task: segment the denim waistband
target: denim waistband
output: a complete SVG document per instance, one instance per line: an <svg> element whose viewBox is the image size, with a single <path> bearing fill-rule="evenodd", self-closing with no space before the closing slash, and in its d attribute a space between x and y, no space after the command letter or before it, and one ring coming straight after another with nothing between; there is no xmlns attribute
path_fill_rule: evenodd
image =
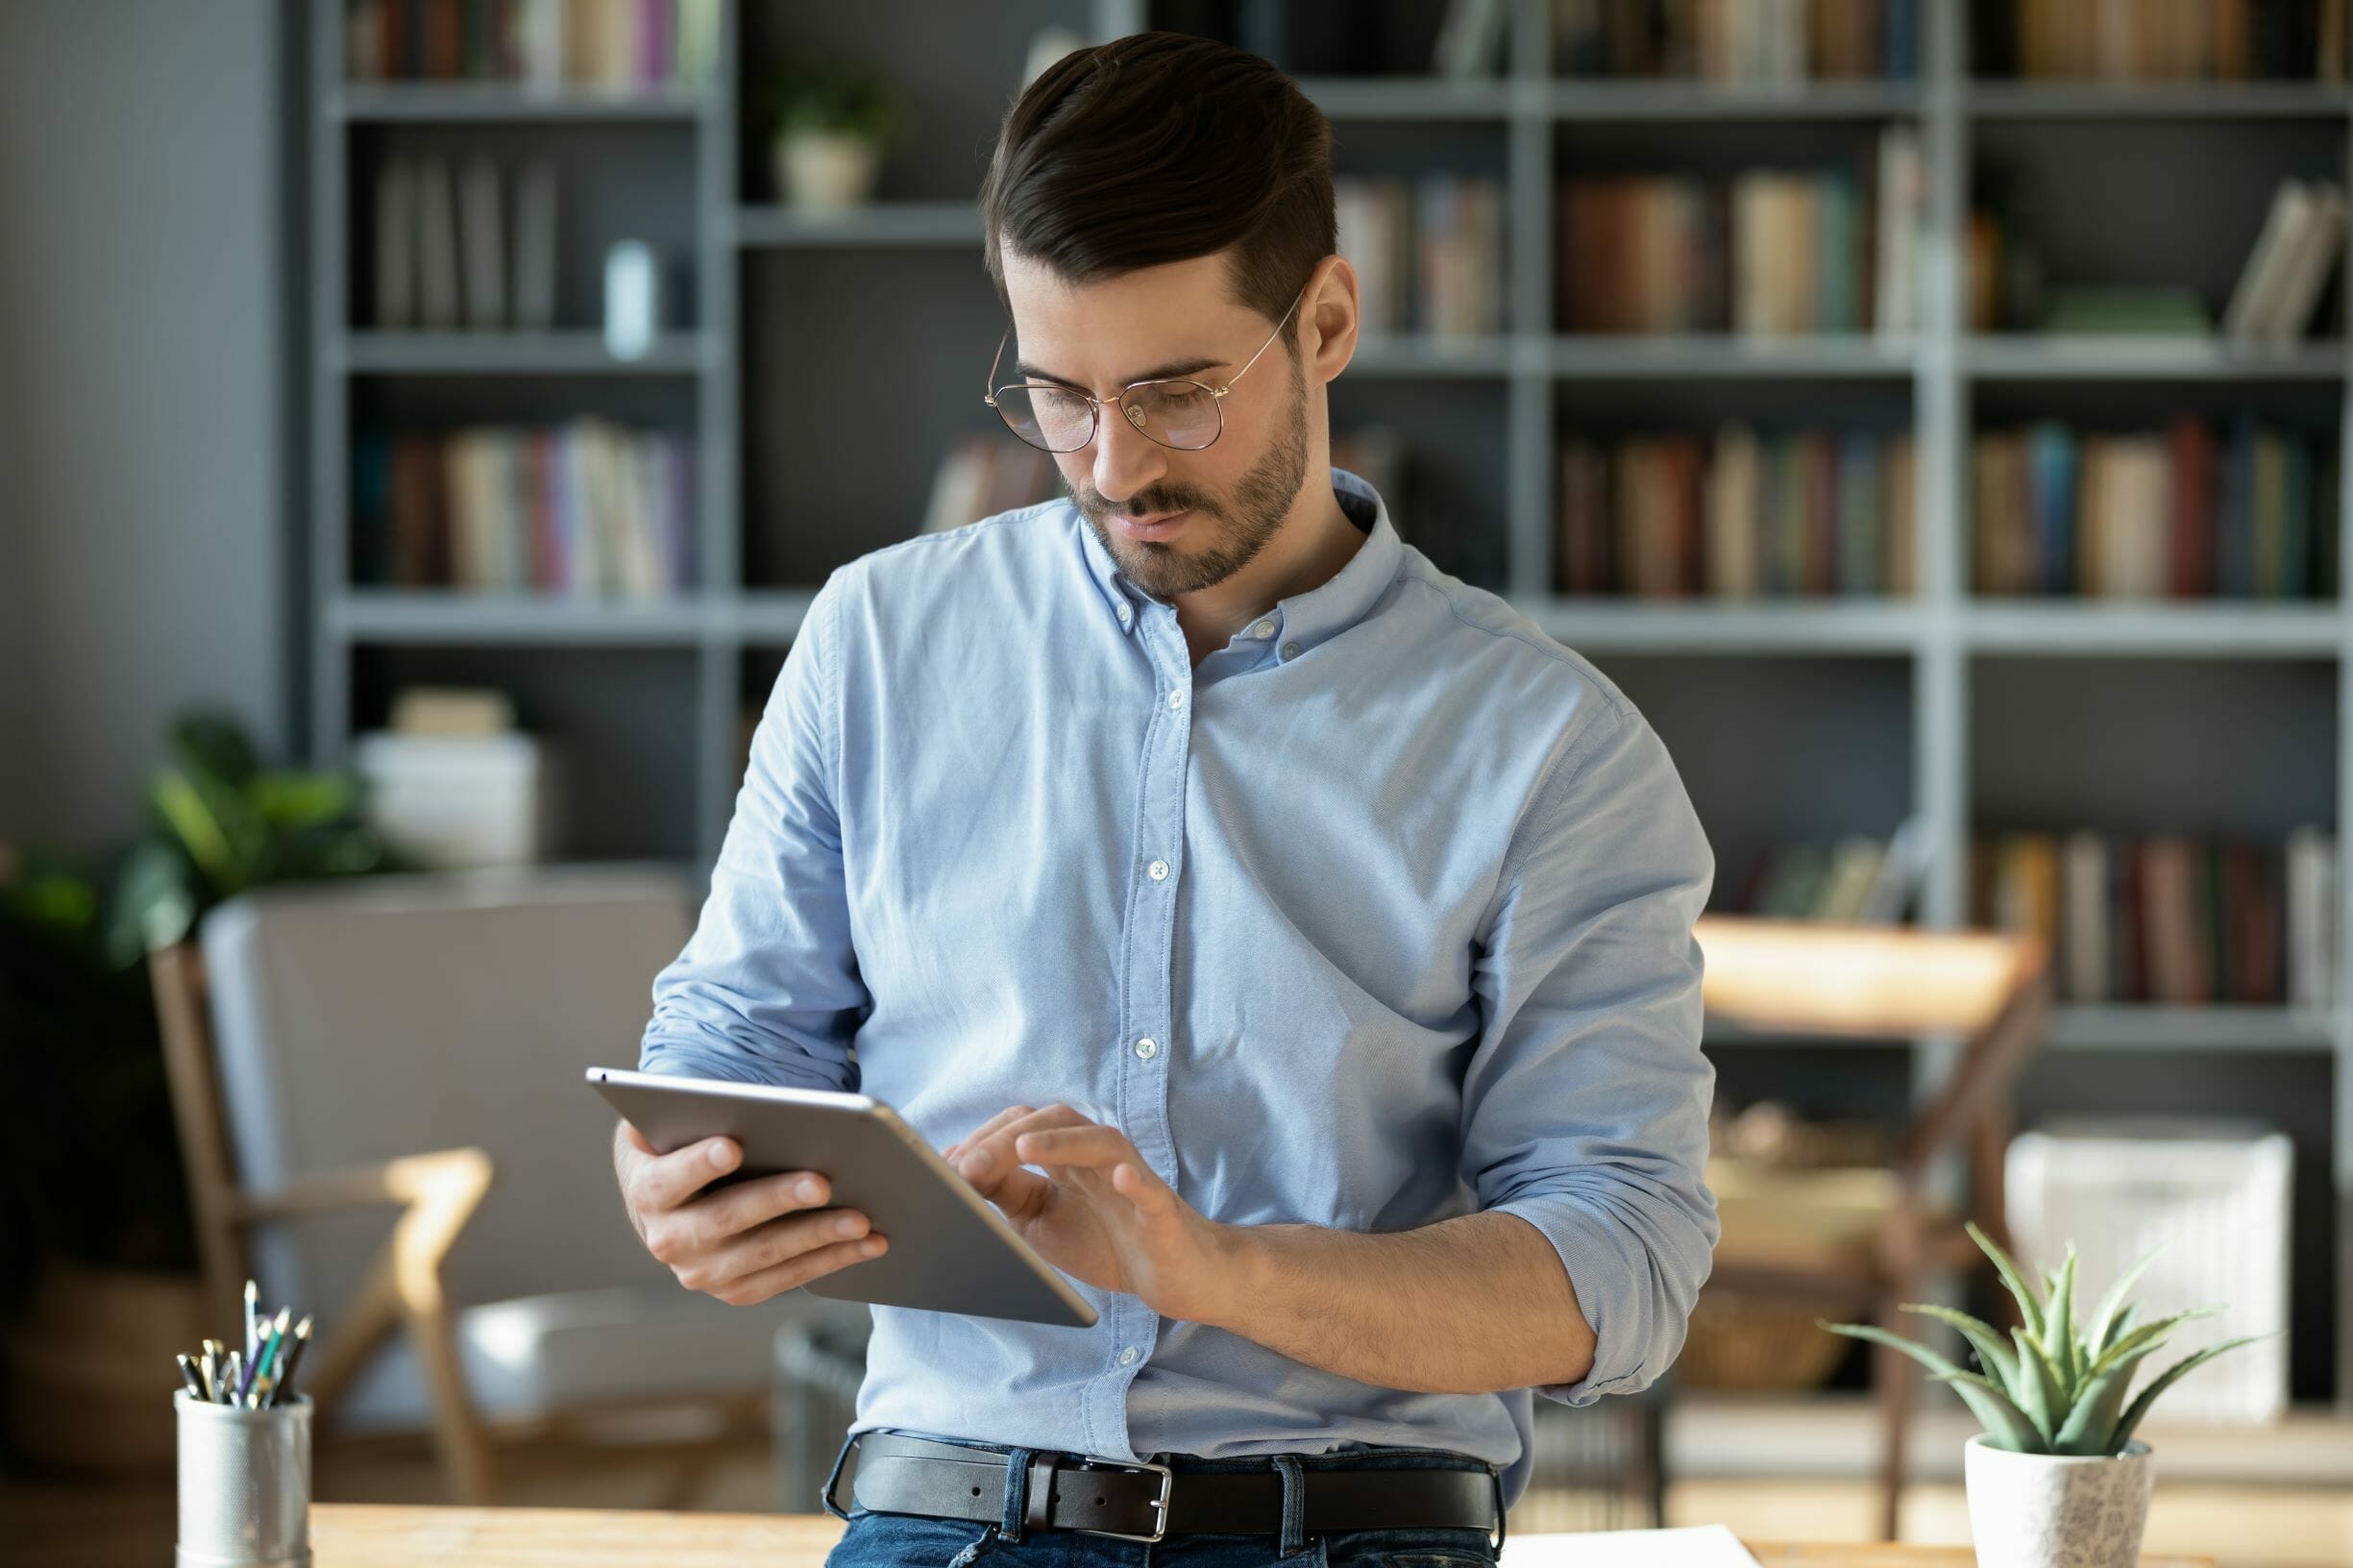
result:
<svg viewBox="0 0 2353 1568"><path fill-rule="evenodd" d="M1436 1448L1370 1446L1313 1453L1287 1451L1214 1458L1178 1453L1148 1455L1179 1473L1264 1471L1279 1458L1292 1459L1304 1470L1362 1468L1489 1470L1491 1466L1485 1461L1465 1454ZM877 1434L903 1435L1002 1456L1015 1452L1013 1446L897 1429L868 1429ZM1114 1464L1130 1462L1104 1456L1091 1456L1100 1462Z"/></svg>

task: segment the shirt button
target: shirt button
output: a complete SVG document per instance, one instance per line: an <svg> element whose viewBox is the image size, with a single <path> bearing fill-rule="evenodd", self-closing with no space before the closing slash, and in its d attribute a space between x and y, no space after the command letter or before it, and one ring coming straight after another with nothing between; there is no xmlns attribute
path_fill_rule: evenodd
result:
<svg viewBox="0 0 2353 1568"><path fill-rule="evenodd" d="M1147 866L1147 872L1151 879L1157 882L1164 880L1170 872L1166 861L1155 859Z"/></svg>
<svg viewBox="0 0 2353 1568"><path fill-rule="evenodd" d="M1137 1056L1140 1059L1150 1062L1157 1054L1159 1048L1155 1041L1149 1038L1141 1038L1136 1043L1134 1049Z"/></svg>
<svg viewBox="0 0 2353 1568"><path fill-rule="evenodd" d="M1168 694L1166 701L1167 707L1172 710L1177 710L1183 707L1186 699L1184 690L1180 688L1173 688Z"/></svg>
<svg viewBox="0 0 2353 1568"><path fill-rule="evenodd" d="M1301 645L1295 641L1288 641L1282 645L1280 651L1281 658L1287 661L1298 656L1301 650Z"/></svg>
<svg viewBox="0 0 2353 1568"><path fill-rule="evenodd" d="M1274 625L1270 620L1260 620L1249 628L1249 635L1255 639L1264 640L1271 639L1274 634Z"/></svg>
<svg viewBox="0 0 2353 1568"><path fill-rule="evenodd" d="M1133 1365L1140 1359L1140 1350L1134 1346L1128 1346L1121 1349L1117 1358L1119 1364L1123 1366Z"/></svg>

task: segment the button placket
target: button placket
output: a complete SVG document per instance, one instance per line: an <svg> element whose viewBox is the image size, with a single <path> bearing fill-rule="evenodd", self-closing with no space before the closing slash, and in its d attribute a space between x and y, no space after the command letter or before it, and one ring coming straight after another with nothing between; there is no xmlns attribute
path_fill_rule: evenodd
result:
<svg viewBox="0 0 2353 1568"><path fill-rule="evenodd" d="M1185 787L1189 765L1193 669L1181 630L1171 614L1148 614L1139 618L1136 629L1158 678L1144 731L1136 845L1118 976L1121 1026L1116 1051L1115 1105L1118 1121L1146 1165L1174 1187L1179 1177L1167 1119L1165 1065L1173 1026L1172 964L1185 822ZM1157 1336L1158 1317L1132 1295L1115 1296L1097 1328L1108 1360L1089 1400L1089 1425L1112 1441L1105 1452L1116 1452L1127 1436L1126 1394Z"/></svg>

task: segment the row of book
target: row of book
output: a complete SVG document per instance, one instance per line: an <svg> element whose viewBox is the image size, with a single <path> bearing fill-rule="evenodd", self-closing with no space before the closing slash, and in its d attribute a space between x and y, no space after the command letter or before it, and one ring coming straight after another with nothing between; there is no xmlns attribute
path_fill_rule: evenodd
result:
<svg viewBox="0 0 2353 1568"><path fill-rule="evenodd" d="M2303 600L2336 596L2339 571L2339 453L2333 441L2304 432L2266 426L2242 413L2221 429L2186 415L2160 432L2091 434L2051 420L2014 430L1981 432L1973 438L1972 510L1974 583L1978 593L2126 598L2197 597Z"/></svg>
<svg viewBox="0 0 2353 1568"><path fill-rule="evenodd" d="M1680 432L1601 441L1577 436L1560 452L1555 586L1563 594L1742 598L1839 595L1909 595L1915 590L1914 449L1910 433L1797 431L1764 432L1735 421L1707 435Z"/></svg>
<svg viewBox="0 0 2353 1568"><path fill-rule="evenodd" d="M1721 331L1772 334L1826 331L1909 332L1918 326L1917 258L1925 190L1920 137L1910 126L1888 126L1879 135L1867 180L1851 169L1750 170L1724 181L1685 175L1630 174L1577 178L1564 184L1560 207L1561 316L1571 331L1657 333Z"/></svg>
<svg viewBox="0 0 2353 1568"><path fill-rule="evenodd" d="M2345 80L2347 44L2347 0L1971 0L1971 57L1977 75L2111 80L2254 79Z"/></svg>
<svg viewBox="0 0 2353 1568"><path fill-rule="evenodd" d="M1989 832L1973 839L1971 857L1972 919L2005 929L2034 932L2050 946L2063 1000L2074 1003L2333 1005L2336 992L2337 863L2334 832L2304 824L2276 844L2231 836L2167 834L2129 836L2092 832Z"/></svg>
<svg viewBox="0 0 2353 1568"><path fill-rule="evenodd" d="M378 166L374 196L372 319L377 330L548 330L556 315L557 186L553 169L544 162L528 161L512 179L512 224L508 222L507 179L494 159L471 157L454 174L443 158L392 156Z"/></svg>
<svg viewBox="0 0 2353 1568"><path fill-rule="evenodd" d="M1500 181L1437 172L1410 182L1402 178L1341 178L1335 181L1339 250L1360 277L1360 331L1369 338L1411 332L1436 338L1487 335L1501 331L1504 313L1504 198Z"/></svg>
<svg viewBox="0 0 2353 1568"><path fill-rule="evenodd" d="M1915 0L1553 0L1555 70L1572 77L1669 78L1749 85L1796 83L1815 79L1912 78L1918 67L1920 10Z"/></svg>
<svg viewBox="0 0 2353 1568"><path fill-rule="evenodd" d="M543 91L570 85L618 89L705 84L713 78L721 27L721 0L353 0L345 12L345 69L350 81L502 81Z"/></svg>
<svg viewBox="0 0 2353 1568"><path fill-rule="evenodd" d="M1820 920L1840 923L1887 924L1904 920L1925 880L1931 850L1924 819L1910 818L1884 841L1865 835L1846 835L1829 844L1802 842L1774 845L1756 856L1738 890L1727 889L1726 912L1764 918Z"/></svg>
<svg viewBox="0 0 2353 1568"><path fill-rule="evenodd" d="M680 431L630 429L594 417L545 428L467 427L443 432L362 430L354 436L354 580L357 585L653 599L685 590L694 583L694 497L691 436Z"/></svg>

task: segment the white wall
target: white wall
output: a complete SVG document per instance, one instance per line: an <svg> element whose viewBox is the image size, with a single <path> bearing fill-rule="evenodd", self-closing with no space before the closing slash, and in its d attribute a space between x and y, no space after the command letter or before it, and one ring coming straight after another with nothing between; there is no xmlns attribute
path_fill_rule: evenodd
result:
<svg viewBox="0 0 2353 1568"><path fill-rule="evenodd" d="M282 165L299 168L278 143L282 9L278 0L8 0L0 6L0 835L89 845L133 826L137 788L169 714L194 699L219 699L244 716L270 750L284 744L287 667L282 542L287 537L279 224Z"/></svg>

